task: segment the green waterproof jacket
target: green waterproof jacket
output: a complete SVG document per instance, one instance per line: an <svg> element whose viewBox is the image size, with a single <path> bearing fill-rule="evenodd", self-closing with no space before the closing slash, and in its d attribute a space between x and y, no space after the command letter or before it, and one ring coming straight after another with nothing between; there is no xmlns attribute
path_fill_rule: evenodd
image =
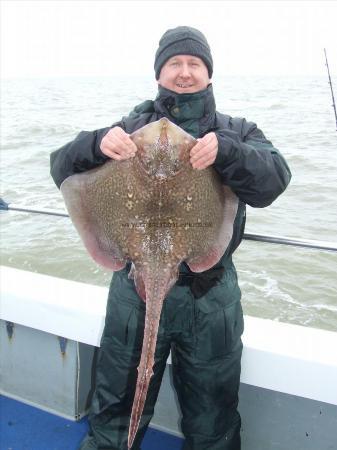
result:
<svg viewBox="0 0 337 450"><path fill-rule="evenodd" d="M255 207L267 207L284 191L290 180L291 174L285 159L253 122L248 122L243 118L236 118L217 112L211 84L205 90L192 94L177 94L160 86L158 94L154 101L148 100L135 107L131 113L109 127L90 132L82 131L75 139L51 154L51 174L58 188L68 176L92 169L105 163L109 158L100 150L101 140L112 127L119 126L129 134L149 123L166 117L196 138L200 138L210 132L214 132L218 140L218 152L213 167L219 174L224 184L230 186L240 200L237 214L234 224L233 237L225 254L219 263L212 269L202 274L193 274L194 292L197 298L219 279L216 269L223 268L231 264L231 255L241 242L245 224L246 204ZM185 263L180 266L180 273L191 273Z"/></svg>

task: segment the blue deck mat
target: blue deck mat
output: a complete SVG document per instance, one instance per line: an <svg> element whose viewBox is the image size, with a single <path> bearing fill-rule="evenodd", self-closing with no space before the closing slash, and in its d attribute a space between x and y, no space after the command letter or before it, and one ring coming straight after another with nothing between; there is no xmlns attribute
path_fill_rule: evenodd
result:
<svg viewBox="0 0 337 450"><path fill-rule="evenodd" d="M80 443L86 432L88 427L86 417L78 422L71 421L3 396L0 396L0 450L77 450ZM183 440L177 437L149 428L142 443L142 450L181 450Z"/></svg>

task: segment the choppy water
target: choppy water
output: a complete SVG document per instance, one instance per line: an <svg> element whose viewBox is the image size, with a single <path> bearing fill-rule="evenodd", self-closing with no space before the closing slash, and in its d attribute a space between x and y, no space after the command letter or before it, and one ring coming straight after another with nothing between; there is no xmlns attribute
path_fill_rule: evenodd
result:
<svg viewBox="0 0 337 450"><path fill-rule="evenodd" d="M326 76L312 78L304 77L233 77L213 79L218 111L256 122L266 135L286 157L293 174L292 183L286 192L270 207L263 209L248 209L247 232L260 233L322 240L337 241L337 210L336 206L337 168L337 139L329 87ZM63 209L62 198L49 176L49 153L74 138L81 129L91 130L108 126L125 114L136 104L157 94L155 82L138 78L119 79L92 78L84 79L2 80L1 142L1 197L12 203L44 208ZM244 241L234 256L243 293L243 306L246 314L333 330L337 330L337 254L332 253ZM111 275L100 268L88 257L68 219L3 211L0 215L1 225L1 264L94 284L107 285ZM332 82L337 87L336 76Z"/></svg>

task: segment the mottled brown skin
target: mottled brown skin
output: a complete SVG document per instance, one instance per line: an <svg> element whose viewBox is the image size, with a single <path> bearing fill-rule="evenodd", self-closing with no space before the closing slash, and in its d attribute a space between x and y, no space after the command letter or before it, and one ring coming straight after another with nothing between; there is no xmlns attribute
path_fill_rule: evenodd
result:
<svg viewBox="0 0 337 450"><path fill-rule="evenodd" d="M151 376L162 304L168 292L177 279L179 264L185 260L193 272L201 272L210 268L219 261L230 241L238 200L229 188L222 185L214 169L194 170L189 161L189 153L197 140L164 118L135 131L131 136L138 149L135 157L124 161L111 160L101 167L82 174L74 175L65 180L61 188L69 213L90 254L100 264L115 271L123 268L128 260L133 263L129 276L133 277L138 294L146 303L146 314L142 353L138 371L137 383L129 430L128 447L132 446L143 410Z"/></svg>

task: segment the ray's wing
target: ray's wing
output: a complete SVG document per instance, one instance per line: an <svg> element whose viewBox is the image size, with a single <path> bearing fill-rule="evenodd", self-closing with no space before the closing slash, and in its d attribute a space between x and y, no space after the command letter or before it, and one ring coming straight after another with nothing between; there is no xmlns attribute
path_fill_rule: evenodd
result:
<svg viewBox="0 0 337 450"><path fill-rule="evenodd" d="M63 182L60 189L70 216L80 236L92 258L98 263L111 270L117 271L123 268L126 262L126 258L122 251L118 237L119 236L118 229L113 230L117 224L117 206L113 195L114 191L113 183L115 168L115 161L109 161L99 168L91 170L87 172L70 176ZM107 223L110 224L110 230L107 229Z"/></svg>
<svg viewBox="0 0 337 450"><path fill-rule="evenodd" d="M231 240L233 233L233 227L238 207L238 198L228 186L221 186L223 198L223 215L217 235L216 235L212 245L210 245L207 251L191 258L187 258L186 262L191 270L199 273L208 270L216 264L224 254Z"/></svg>

